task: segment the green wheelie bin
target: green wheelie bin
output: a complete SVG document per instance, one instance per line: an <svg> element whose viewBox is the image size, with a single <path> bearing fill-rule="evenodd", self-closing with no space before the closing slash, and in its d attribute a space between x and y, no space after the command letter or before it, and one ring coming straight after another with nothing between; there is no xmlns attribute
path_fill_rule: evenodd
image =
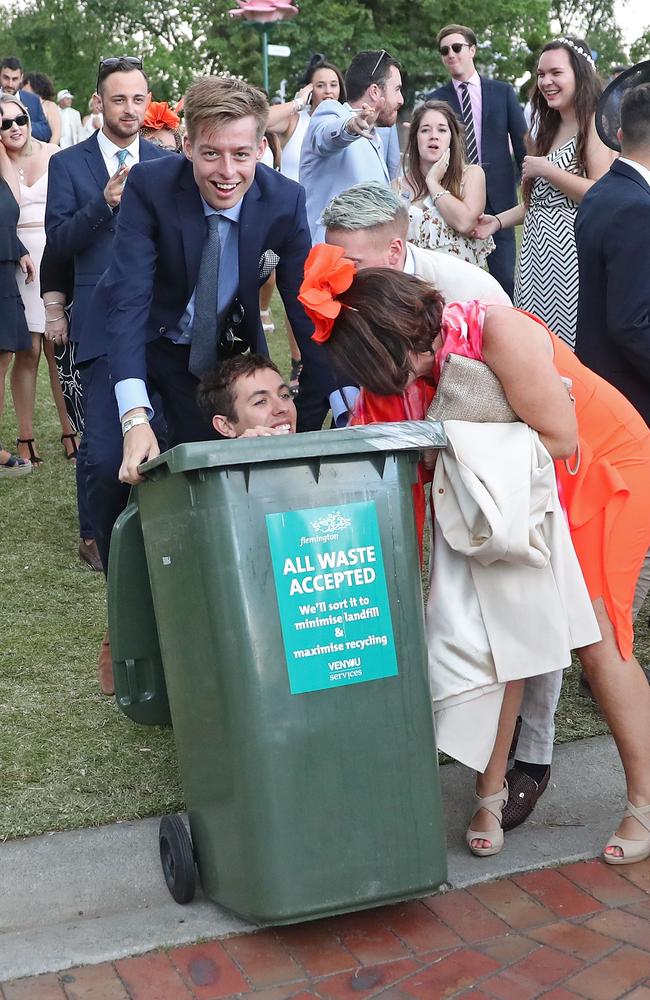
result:
<svg viewBox="0 0 650 1000"><path fill-rule="evenodd" d="M108 621L116 702L120 709L135 722L144 725L170 725L171 719L150 586L137 500L137 490L132 490L128 504L116 522L112 532L107 579L108 585Z"/></svg>
<svg viewBox="0 0 650 1000"><path fill-rule="evenodd" d="M442 426L416 421L296 435L181 445L143 466L137 501L191 837L179 817L164 817L160 829L161 860L168 885L177 901L188 901L193 895L194 860L207 897L257 923L281 924L330 915L422 895L435 889L446 879L446 856L428 675L419 561L412 496L420 450L445 445Z"/></svg>

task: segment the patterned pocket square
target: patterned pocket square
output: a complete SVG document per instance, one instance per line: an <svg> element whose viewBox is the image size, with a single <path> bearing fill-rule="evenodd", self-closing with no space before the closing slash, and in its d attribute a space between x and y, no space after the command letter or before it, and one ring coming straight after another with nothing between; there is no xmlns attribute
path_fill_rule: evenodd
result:
<svg viewBox="0 0 650 1000"><path fill-rule="evenodd" d="M259 278L261 282L265 282L276 267L280 260L280 257L272 250L266 250L261 256L259 262Z"/></svg>

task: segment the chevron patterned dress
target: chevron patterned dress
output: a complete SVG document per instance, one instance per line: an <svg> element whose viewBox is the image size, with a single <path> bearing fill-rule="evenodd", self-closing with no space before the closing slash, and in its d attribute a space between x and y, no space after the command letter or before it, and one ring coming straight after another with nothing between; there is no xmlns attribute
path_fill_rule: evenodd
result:
<svg viewBox="0 0 650 1000"><path fill-rule="evenodd" d="M569 198L544 178L536 178L532 189L529 209L526 213L515 283L514 300L516 306L539 317L573 350L575 346L578 296L578 263L574 227L578 204ZM576 136L548 155L549 162L570 173L577 174L576 151Z"/></svg>

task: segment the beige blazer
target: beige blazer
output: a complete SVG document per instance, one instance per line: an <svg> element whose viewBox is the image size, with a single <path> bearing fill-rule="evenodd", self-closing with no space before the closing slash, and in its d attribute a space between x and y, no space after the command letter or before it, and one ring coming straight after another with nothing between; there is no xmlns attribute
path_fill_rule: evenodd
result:
<svg viewBox="0 0 650 1000"><path fill-rule="evenodd" d="M446 421L447 448L439 453L432 485L435 525L431 591L427 611L430 680L439 748L482 772L493 748L504 683L569 667L572 649L601 639L589 595L571 542L568 526L558 498L553 460L535 432L523 422L492 424Z"/></svg>
<svg viewBox="0 0 650 1000"><path fill-rule="evenodd" d="M465 302L475 299L488 304L512 305L512 302L497 280L488 272L475 265L459 259L450 254L418 247L409 243L414 258L416 275L434 286L442 295L446 302L460 301Z"/></svg>

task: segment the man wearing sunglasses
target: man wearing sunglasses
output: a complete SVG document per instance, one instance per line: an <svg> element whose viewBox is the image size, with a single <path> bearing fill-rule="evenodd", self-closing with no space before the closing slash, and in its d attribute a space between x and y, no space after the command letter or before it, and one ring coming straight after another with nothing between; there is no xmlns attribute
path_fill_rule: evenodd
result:
<svg viewBox="0 0 650 1000"><path fill-rule="evenodd" d="M77 480L80 509L92 510L93 522L106 506L114 521L124 505L120 491L93 490L93 472L87 460L89 441L96 435L101 435L104 424L117 420L117 410L110 382L106 354L107 348L97 316L91 304L94 289L111 260L120 203L130 170L137 163L170 155L139 137L149 99L148 83L139 57L124 56L104 59L99 65L96 96L103 115L103 127L84 141L61 151L50 160L46 216L47 252L74 271L74 285L70 332L76 363L79 367L84 401L85 426L77 463ZM100 655L99 673L102 690L112 694L112 675L110 654L106 645ZM57 318L62 308L53 301L49 308L46 298L46 312L49 318ZM80 557L90 563L81 539ZM103 563L106 570L107 552L103 552Z"/></svg>
<svg viewBox="0 0 650 1000"><path fill-rule="evenodd" d="M305 187L307 213L313 244L324 241L324 229L319 216L331 199L355 184L371 181L391 184L385 157L385 148L377 127L392 127L403 102L400 65L386 50L358 52L344 76L348 101L344 104L332 99L321 102L313 113L301 149L299 181Z"/></svg>
<svg viewBox="0 0 650 1000"><path fill-rule="evenodd" d="M451 24L441 29L436 38L441 59L451 76L450 82L428 94L427 99L443 100L450 104L464 126L468 162L481 164L485 173L487 194L486 211L495 214L512 207L517 203L516 182L511 147L519 170L525 154L524 135L527 129L524 115L511 85L479 76L474 63L478 39L471 29L463 25ZM494 236L496 248L488 257L488 268L512 299L514 286L515 238L513 229L499 230Z"/></svg>
<svg viewBox="0 0 650 1000"><path fill-rule="evenodd" d="M34 138L47 142L51 139L51 129L45 115L41 100L36 94L20 89L23 81L24 70L21 61L17 58L12 56L4 58L0 64L0 93L16 96L28 110L31 122L31 131Z"/></svg>

